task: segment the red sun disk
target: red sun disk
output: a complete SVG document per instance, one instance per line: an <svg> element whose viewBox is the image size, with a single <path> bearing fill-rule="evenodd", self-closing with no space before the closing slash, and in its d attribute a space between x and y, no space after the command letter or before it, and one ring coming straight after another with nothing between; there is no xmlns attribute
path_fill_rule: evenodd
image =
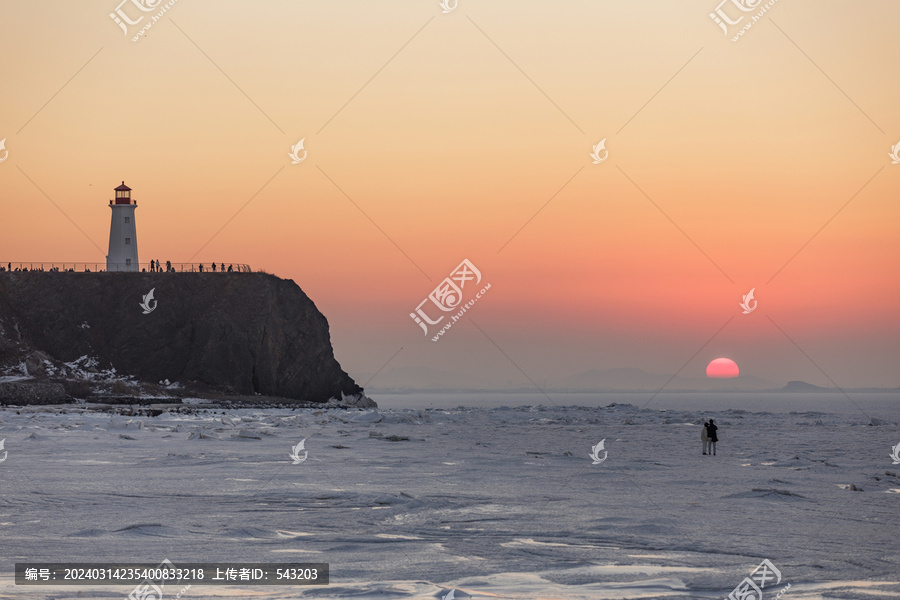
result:
<svg viewBox="0 0 900 600"><path fill-rule="evenodd" d="M726 358L717 358L710 362L707 367L706 372L708 378L733 378L739 376L739 370L738 366L733 360Z"/></svg>

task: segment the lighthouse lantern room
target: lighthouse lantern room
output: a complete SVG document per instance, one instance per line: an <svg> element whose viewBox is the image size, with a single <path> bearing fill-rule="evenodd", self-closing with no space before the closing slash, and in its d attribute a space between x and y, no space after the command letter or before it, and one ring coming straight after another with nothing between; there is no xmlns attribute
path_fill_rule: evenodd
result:
<svg viewBox="0 0 900 600"><path fill-rule="evenodd" d="M115 189L115 200L110 200L109 206L112 212L111 219L109 245L107 260L107 271L139 271L138 255L135 218L136 201L131 199L131 189L123 183Z"/></svg>

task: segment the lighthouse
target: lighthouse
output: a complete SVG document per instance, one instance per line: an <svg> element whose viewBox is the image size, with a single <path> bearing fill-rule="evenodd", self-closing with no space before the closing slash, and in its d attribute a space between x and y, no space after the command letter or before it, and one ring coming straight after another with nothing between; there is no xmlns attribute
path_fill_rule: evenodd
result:
<svg viewBox="0 0 900 600"><path fill-rule="evenodd" d="M107 271L139 271L135 216L136 202L131 199L131 189L122 182L121 186L115 187L115 201L111 200L109 204L112 212L111 218L109 244L107 259Z"/></svg>

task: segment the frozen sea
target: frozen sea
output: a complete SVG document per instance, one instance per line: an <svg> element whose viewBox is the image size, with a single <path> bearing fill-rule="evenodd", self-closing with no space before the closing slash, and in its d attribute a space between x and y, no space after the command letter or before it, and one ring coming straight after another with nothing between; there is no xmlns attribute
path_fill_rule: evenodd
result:
<svg viewBox="0 0 900 600"><path fill-rule="evenodd" d="M201 410L193 414L165 413L157 417L130 417L70 407L0 408L0 435L8 454L0 467L0 599L125 598L134 586L15 586L11 575L15 562L239 562L328 562L329 586L192 586L181 598L358 598L439 599L455 588L455 598L562 599L724 598L766 558L782 572L782 582L763 591L767 600L790 584L782 599L880 599L900 597L900 468L889 455L900 442L900 398L891 394L693 394L593 394L420 394L375 395L379 410ZM699 418L712 416L720 427L717 456L701 456ZM304 438L308 459L293 465L290 448ZM587 455L603 439L606 459L598 465ZM174 598L179 589L168 585L163 599Z"/></svg>

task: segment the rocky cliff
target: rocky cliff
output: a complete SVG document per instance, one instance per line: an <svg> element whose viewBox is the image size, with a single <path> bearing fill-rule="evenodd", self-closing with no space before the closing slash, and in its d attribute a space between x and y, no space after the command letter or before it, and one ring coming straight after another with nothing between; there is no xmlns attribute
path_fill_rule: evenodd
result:
<svg viewBox="0 0 900 600"><path fill-rule="evenodd" d="M147 382L170 381L227 393L275 396L308 402L325 402L330 398L363 393L361 388L342 370L333 353L327 320L295 282L260 273L132 273L0 272L0 376L27 369L30 376L47 370L65 376L69 371L64 365L87 355L95 368L114 368L116 372ZM146 314L140 303L152 289L154 298L146 305L153 310Z"/></svg>

